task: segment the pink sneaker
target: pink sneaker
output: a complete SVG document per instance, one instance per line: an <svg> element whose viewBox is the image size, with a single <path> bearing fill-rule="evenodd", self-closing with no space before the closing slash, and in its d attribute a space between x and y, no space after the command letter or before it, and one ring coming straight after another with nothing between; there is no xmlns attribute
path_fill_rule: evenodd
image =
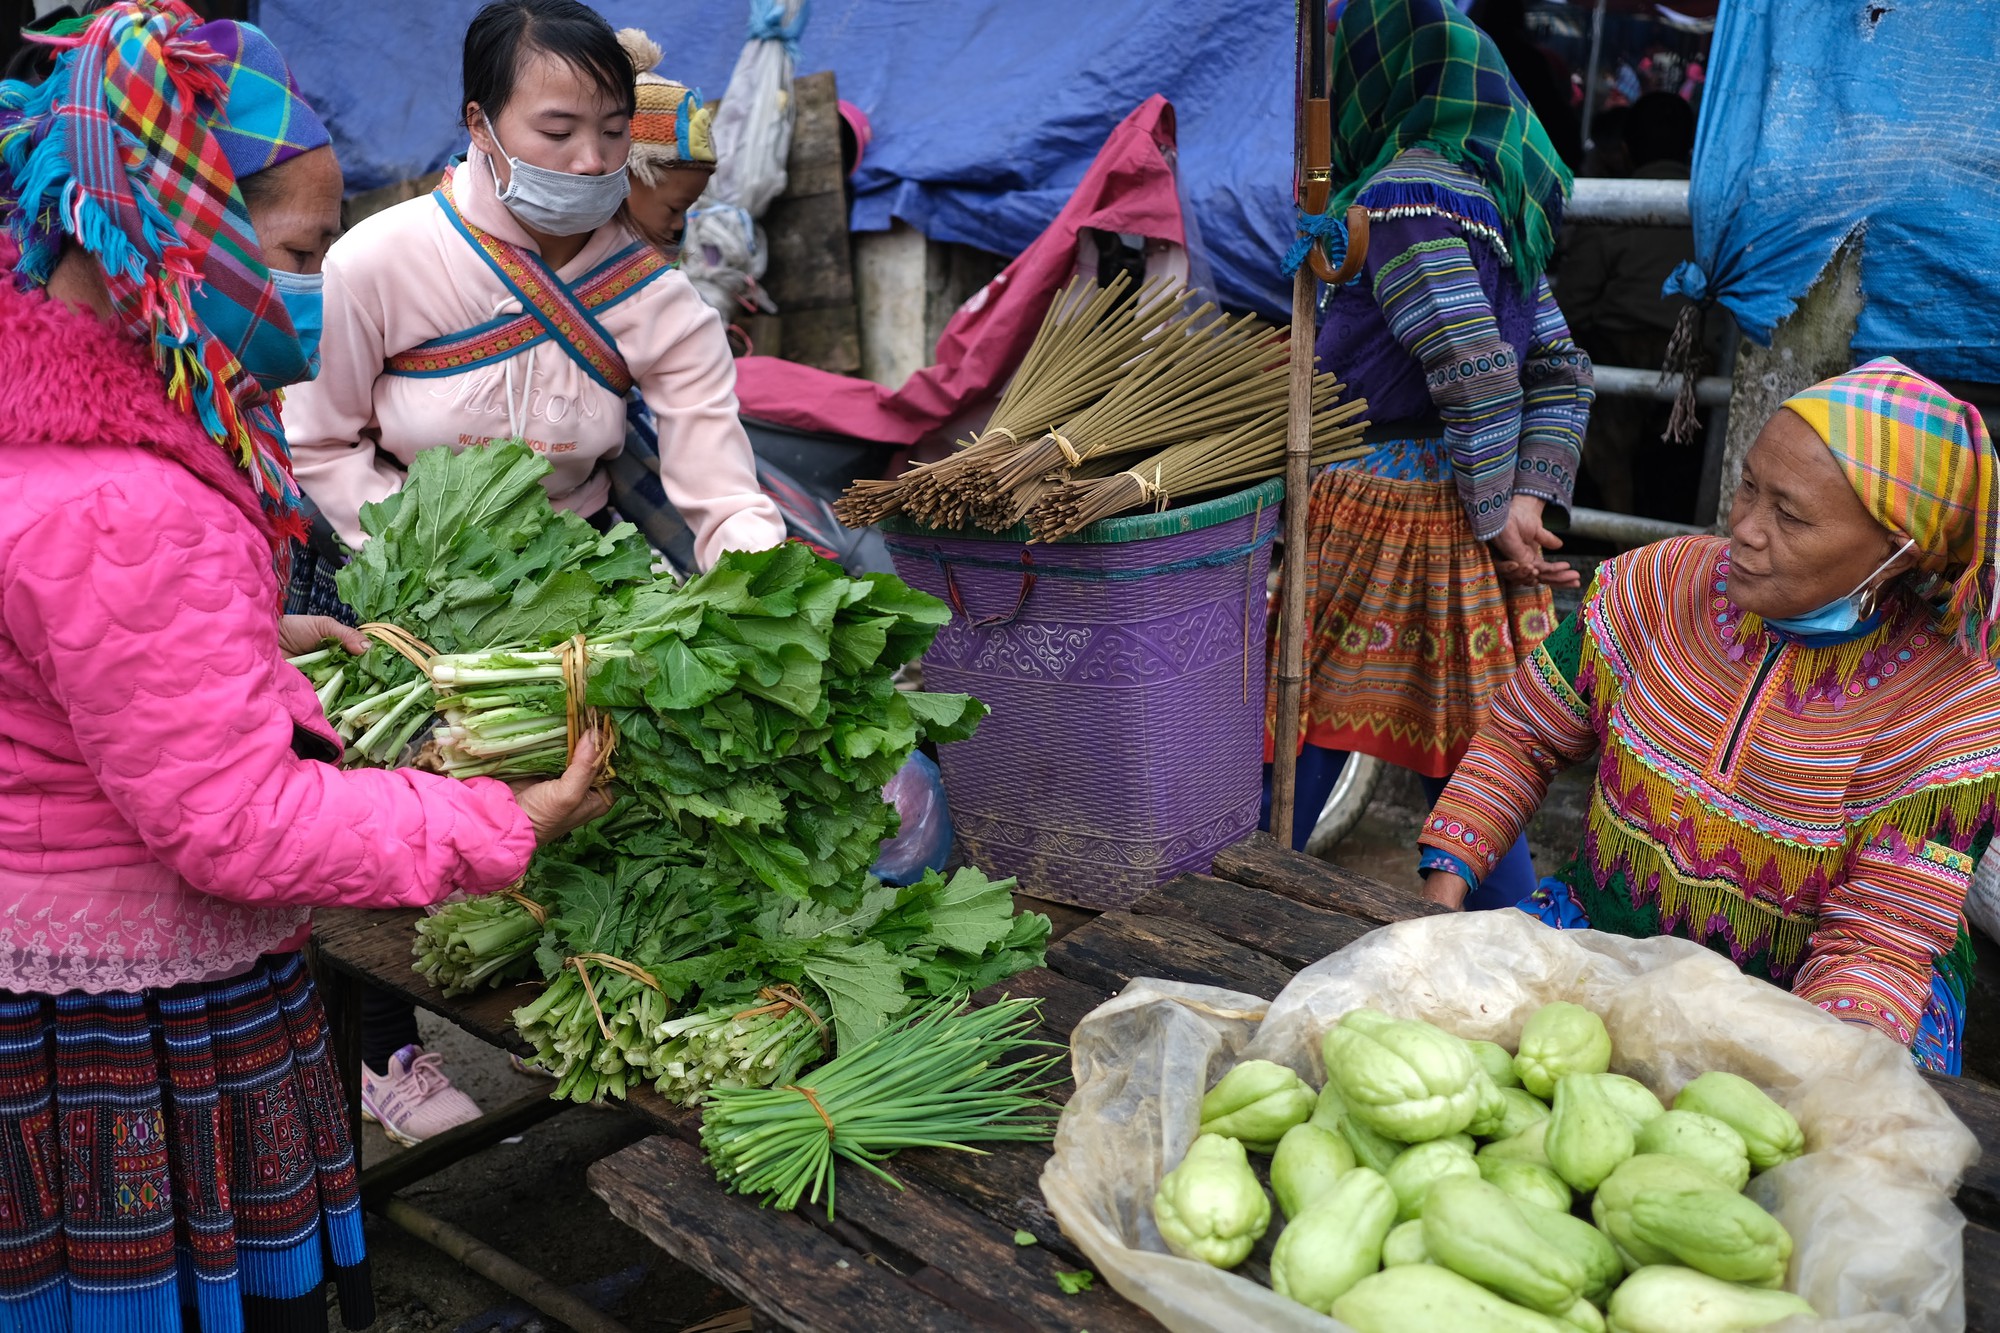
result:
<svg viewBox="0 0 2000 1333"><path fill-rule="evenodd" d="M379 1124L388 1138L405 1146L413 1146L428 1138L481 1117L482 1111L470 1097L456 1088L442 1072L440 1055L425 1053L419 1045L404 1046L391 1057L385 1074L378 1075L364 1064L362 1071L361 1103L364 1118Z"/></svg>

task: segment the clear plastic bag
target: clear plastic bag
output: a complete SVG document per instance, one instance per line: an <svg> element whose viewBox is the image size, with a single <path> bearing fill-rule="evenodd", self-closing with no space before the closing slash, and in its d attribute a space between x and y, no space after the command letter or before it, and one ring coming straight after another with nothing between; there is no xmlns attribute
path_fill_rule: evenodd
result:
<svg viewBox="0 0 2000 1333"><path fill-rule="evenodd" d="M1077 1087L1063 1114L1041 1188L1052 1212L1103 1277L1177 1333L1332 1333L1348 1326L1287 1300L1249 1278L1169 1255L1151 1218L1150 1201L1160 1176L1180 1159L1198 1132L1200 1097L1238 1059L1267 1058L1290 1066L1318 1086L1324 1079L1319 1037L1347 1011L1367 1005L1513 1048L1528 1014L1553 999L1577 1002L1603 1015L1614 1042L1613 1070L1637 1078L1666 1099L1706 1069L1734 1071L1763 1087L1798 1118L1806 1134L1807 1154L1754 1179L1748 1193L1789 1228L1797 1245L1786 1283L1825 1317L1771 1326L1773 1333L1815 1328L1843 1333L1942 1333L1963 1328L1963 1219L1950 1198L1979 1146L1895 1043L1737 971L1726 958L1679 938L1635 940L1593 931L1554 931L1517 911L1430 916L1382 928L1305 970L1272 1002L1225 990L1141 978L1084 1019L1071 1039Z"/></svg>
<svg viewBox="0 0 2000 1333"><path fill-rule="evenodd" d="M898 834L884 842L871 873L891 885L915 884L929 870L943 870L951 854L954 834L941 773L936 763L920 751L913 754L882 791L883 799L896 807L901 821Z"/></svg>

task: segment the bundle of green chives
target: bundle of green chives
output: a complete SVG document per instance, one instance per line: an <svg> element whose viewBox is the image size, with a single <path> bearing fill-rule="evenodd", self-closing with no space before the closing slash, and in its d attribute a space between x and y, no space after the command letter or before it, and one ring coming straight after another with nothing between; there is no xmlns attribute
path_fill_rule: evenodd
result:
<svg viewBox="0 0 2000 1333"><path fill-rule="evenodd" d="M1056 1107L1041 1094L1058 1082L1064 1047L1029 1037L1039 1022L1039 999L1011 999L973 1009L962 999L938 1000L785 1088L714 1088L703 1117L701 1140L720 1181L733 1192L764 1195L782 1209L794 1209L804 1197L834 1213L836 1159L846 1158L901 1189L901 1183L876 1164L908 1146L980 1152L968 1144L983 1141L1045 1141L1052 1136Z"/></svg>

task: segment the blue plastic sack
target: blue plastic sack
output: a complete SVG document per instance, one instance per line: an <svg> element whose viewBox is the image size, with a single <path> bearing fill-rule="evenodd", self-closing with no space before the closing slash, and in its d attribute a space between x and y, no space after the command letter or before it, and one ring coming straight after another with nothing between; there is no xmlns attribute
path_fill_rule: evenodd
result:
<svg viewBox="0 0 2000 1333"><path fill-rule="evenodd" d="M883 798L896 807L901 819L900 833L884 843L872 873L886 883L899 886L918 882L928 870L943 870L953 845L954 832L940 770L929 757L920 752L913 754L895 777L883 788Z"/></svg>

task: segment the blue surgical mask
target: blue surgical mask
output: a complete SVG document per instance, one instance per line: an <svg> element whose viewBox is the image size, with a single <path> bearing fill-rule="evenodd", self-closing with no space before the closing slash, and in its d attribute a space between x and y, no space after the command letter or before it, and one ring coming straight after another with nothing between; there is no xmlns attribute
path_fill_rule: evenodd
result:
<svg viewBox="0 0 2000 1333"><path fill-rule="evenodd" d="M319 351L323 325L323 301L324 273L307 274L271 269L269 274L289 316L307 364L307 379L316 377L320 368Z"/></svg>
<svg viewBox="0 0 2000 1333"><path fill-rule="evenodd" d="M1787 618L1767 617L1765 623L1773 628L1792 635L1804 637L1847 634L1861 626L1869 613L1863 605L1865 595L1878 575L1915 544L1907 541L1865 577L1853 591L1806 615Z"/></svg>
<svg viewBox="0 0 2000 1333"><path fill-rule="evenodd" d="M510 179L501 189L495 172L497 199L525 225L552 236L573 236L591 233L611 219L626 199L630 185L624 164L616 172L592 176L558 171L529 164L509 154L499 140L489 118L485 123L496 147L510 164Z"/></svg>

